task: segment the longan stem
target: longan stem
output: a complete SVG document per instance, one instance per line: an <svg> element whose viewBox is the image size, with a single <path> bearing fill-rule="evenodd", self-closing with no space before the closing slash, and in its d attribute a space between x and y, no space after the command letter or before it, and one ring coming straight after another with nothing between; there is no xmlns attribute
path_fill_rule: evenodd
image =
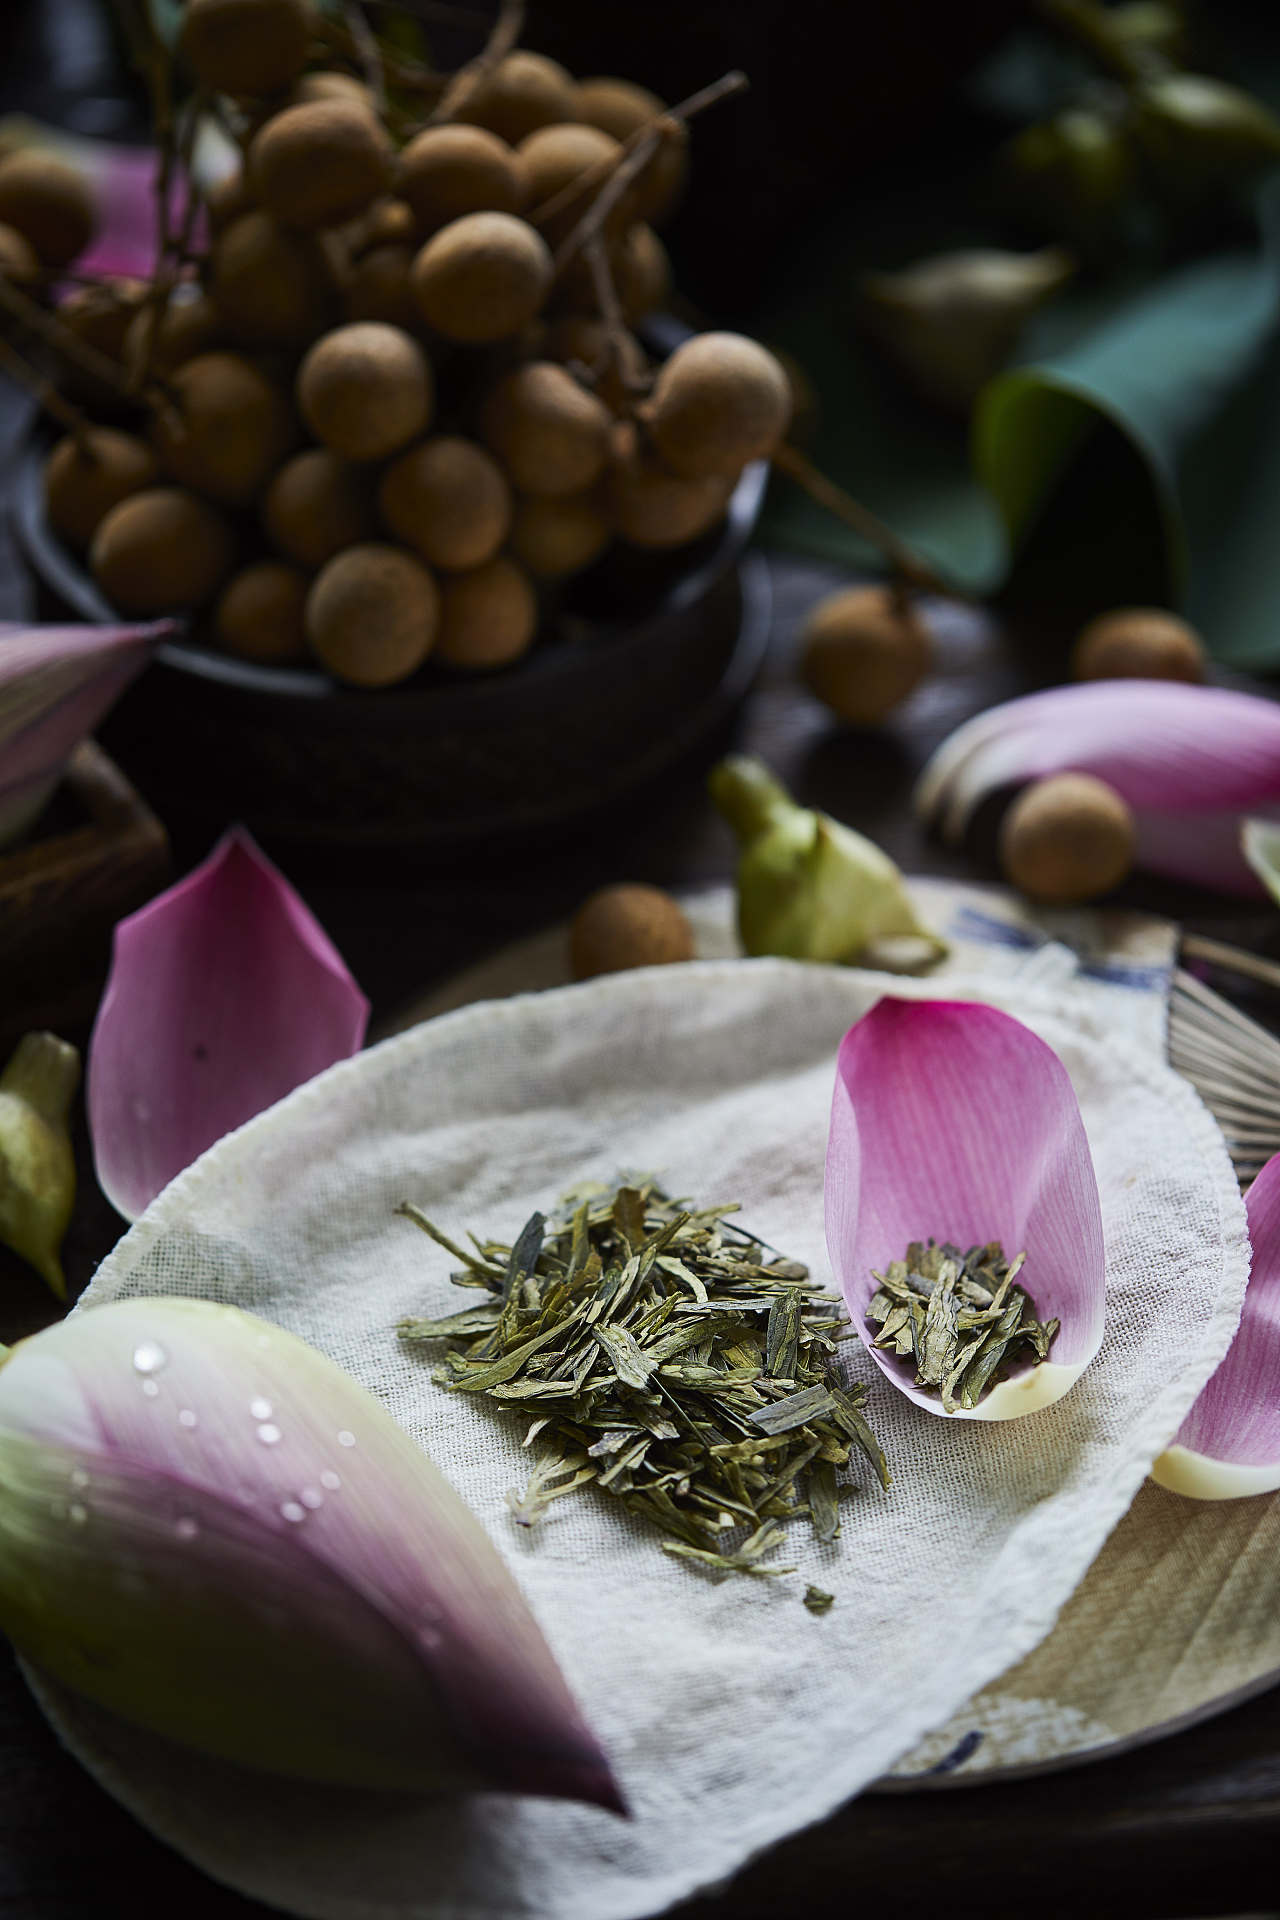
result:
<svg viewBox="0 0 1280 1920"><path fill-rule="evenodd" d="M386 82L381 49L357 0L344 0L343 15L352 39L362 71L380 117L385 117L387 106Z"/></svg>
<svg viewBox="0 0 1280 1920"><path fill-rule="evenodd" d="M0 306L85 373L107 385L123 399L136 402L139 396L117 363L81 339L73 331L15 286L0 271ZM152 387L167 395L164 383L153 377Z"/></svg>
<svg viewBox="0 0 1280 1920"><path fill-rule="evenodd" d="M442 94L446 83L443 77L425 65L379 42L379 60L384 73L398 87L407 91ZM330 50L342 57L360 62L360 50L347 24L321 18L315 22L314 31Z"/></svg>
<svg viewBox="0 0 1280 1920"><path fill-rule="evenodd" d="M524 0L502 0L498 16L488 41L480 54L454 74L442 97L429 117L427 124L434 125L449 121L466 102L481 83L518 42L524 25Z"/></svg>
<svg viewBox="0 0 1280 1920"><path fill-rule="evenodd" d="M967 598L881 519L829 479L804 454L786 442L772 454L772 464L807 492L815 502L838 518L884 555L903 591L915 588L934 592L953 598Z"/></svg>
<svg viewBox="0 0 1280 1920"><path fill-rule="evenodd" d="M9 342L0 335L0 361L19 382L30 390L42 408L66 427L73 436L81 453L88 459L95 459L88 436L90 422L85 414L65 399L47 379Z"/></svg>

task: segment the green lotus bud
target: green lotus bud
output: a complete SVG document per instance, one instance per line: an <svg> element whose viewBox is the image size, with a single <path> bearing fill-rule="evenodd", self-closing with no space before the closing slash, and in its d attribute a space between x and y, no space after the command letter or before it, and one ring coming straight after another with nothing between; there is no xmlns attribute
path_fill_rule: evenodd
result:
<svg viewBox="0 0 1280 1920"><path fill-rule="evenodd" d="M1280 158L1280 123L1259 101L1245 91L1206 75L1174 72L1145 81L1134 92L1134 134L1156 186L1182 204L1208 199L1221 191L1246 185Z"/></svg>
<svg viewBox="0 0 1280 1920"><path fill-rule="evenodd" d="M714 803L736 833L742 849L737 874L739 936L747 954L883 967L898 972L921 971L944 956L948 948L918 922L896 865L870 840L826 815L798 805L762 761L731 755L713 770L708 783Z"/></svg>
<svg viewBox="0 0 1280 1920"><path fill-rule="evenodd" d="M1005 151L1004 162L1014 199L1027 222L1042 232L1054 234L1087 260L1105 257L1115 247L1125 207L1135 181L1131 147L1120 129L1102 114L1086 109L1068 109L1048 121L1026 128Z"/></svg>
<svg viewBox="0 0 1280 1920"><path fill-rule="evenodd" d="M1005 366L1031 313L1070 280L1076 267L1072 255L1055 246L1026 255L989 249L960 251L922 260L897 273L865 273L860 284L860 319L864 330L922 398L951 412L967 415L982 386Z"/></svg>
<svg viewBox="0 0 1280 1920"><path fill-rule="evenodd" d="M80 1060L76 1049L48 1032L25 1034L0 1077L0 1240L29 1262L61 1300L67 1296L59 1253L75 1199L75 1165L68 1125L69 1109L79 1081Z"/></svg>

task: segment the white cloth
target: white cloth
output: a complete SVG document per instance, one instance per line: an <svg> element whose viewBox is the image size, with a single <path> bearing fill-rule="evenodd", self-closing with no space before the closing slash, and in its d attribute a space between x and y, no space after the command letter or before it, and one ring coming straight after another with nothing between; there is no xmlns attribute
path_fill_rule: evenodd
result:
<svg viewBox="0 0 1280 1920"><path fill-rule="evenodd" d="M868 1485L843 1508L843 1535L828 1549L790 1528L785 1581L711 1580L660 1553L654 1535L591 1493L569 1497L533 1532L512 1525L503 1497L528 1474L522 1424L434 1385L422 1355L396 1344L396 1319L466 1303L448 1283L449 1258L392 1211L413 1199L449 1230L514 1235L528 1214L582 1179L650 1168L706 1201L742 1198L745 1224L829 1280L822 1225L822 1172L834 1052L843 1031L886 990L928 997L932 984L769 960L654 969L466 1010L432 1021L331 1070L211 1150L163 1194L98 1271L86 1306L124 1294L191 1293L232 1301L289 1326L350 1370L417 1436L476 1511L512 1568L617 1769L636 1816L630 1824L576 1805L487 1797L439 1804L295 1788L178 1753L45 1686L41 1698L69 1746L140 1819L219 1879L311 1920L635 1920L723 1879L763 1846L823 1816L864 1786L1044 1637L1231 1340L1249 1268L1244 1211L1220 1134L1193 1091L1149 1052L1115 1036L1068 986L1053 995L949 977L946 995L988 998L1028 1021L1063 1057L1079 1095L1099 1179L1107 1247L1108 1323L1104 1349L1073 1391L1049 1411L1004 1424L950 1422L921 1412L879 1378L856 1342L846 1365L873 1385L869 1411L895 1470L890 1493ZM837 1595L822 1618L800 1604L809 1579Z"/></svg>

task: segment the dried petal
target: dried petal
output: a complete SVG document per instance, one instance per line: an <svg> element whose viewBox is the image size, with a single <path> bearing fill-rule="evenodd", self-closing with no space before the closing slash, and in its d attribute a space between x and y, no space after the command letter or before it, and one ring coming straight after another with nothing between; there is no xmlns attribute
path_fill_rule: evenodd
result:
<svg viewBox="0 0 1280 1920"><path fill-rule="evenodd" d="M986 1005L885 998L846 1034L838 1058L826 1171L826 1214L828 1250L855 1326L879 1368L917 1404L940 1416L944 1405L914 1384L914 1366L875 1346L876 1331L865 1316L878 1284L873 1273L923 1234L964 1247L998 1241L1028 1254L1022 1277L1040 1318L1061 1320L1052 1358L995 1386L972 1410L958 1409L948 1417L998 1419L1035 1411L1067 1393L1101 1345L1104 1315L1104 1259L1100 1201L1080 1111L1065 1067L1049 1047L1018 1020Z"/></svg>
<svg viewBox="0 0 1280 1920"><path fill-rule="evenodd" d="M214 1142L331 1064L359 1050L369 1009L338 953L302 901L242 829L234 829L199 868L116 927L111 971L90 1042L87 1077L88 1111L97 1175L103 1190L126 1219L136 1217L171 1179Z"/></svg>

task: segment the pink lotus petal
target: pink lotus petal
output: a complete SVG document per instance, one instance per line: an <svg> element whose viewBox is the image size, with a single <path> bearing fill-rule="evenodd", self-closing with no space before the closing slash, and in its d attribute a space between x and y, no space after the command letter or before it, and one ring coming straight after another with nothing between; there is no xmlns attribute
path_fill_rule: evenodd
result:
<svg viewBox="0 0 1280 1920"><path fill-rule="evenodd" d="M0 1371L0 1625L38 1665L137 1724L237 1762L306 1779L401 1791L484 1788L579 1798L623 1810L610 1770L519 1591L476 1519L420 1449L371 1395L324 1356L281 1328L211 1301L161 1297L120 1300L73 1316L16 1346Z"/></svg>
<svg viewBox="0 0 1280 1920"><path fill-rule="evenodd" d="M40 811L76 746L91 732L124 689L147 662L156 644L174 630L171 622L129 626L30 626L0 623L0 846L26 828Z"/></svg>
<svg viewBox="0 0 1280 1920"><path fill-rule="evenodd" d="M1253 1262L1241 1320L1231 1348L1191 1409L1170 1448L1156 1462L1151 1477L1170 1490L1199 1499L1227 1499L1280 1490L1280 1155L1273 1156L1260 1171L1245 1197Z"/></svg>
<svg viewBox="0 0 1280 1920"><path fill-rule="evenodd" d="M1051 1359L993 1388L972 1412L951 1417L998 1419L1036 1410L1063 1396L1098 1351L1104 1326L1104 1257L1100 1202L1081 1115L1066 1069L1051 1049L1015 1018L982 1004L882 999L847 1033L839 1051L826 1170L826 1228L829 1253L855 1327L881 1371L922 1408L942 1415L941 1399L914 1385L914 1368L877 1349L864 1312L877 1286L871 1271L902 1257L910 1241L932 1238L966 1247L999 1239L1009 1257L1026 1250L1025 1286L1040 1319L1061 1319Z"/></svg>
<svg viewBox="0 0 1280 1920"><path fill-rule="evenodd" d="M922 815L938 819L945 837L958 840L979 801L996 790L1065 770L1088 772L1107 782L1129 803L1137 818L1139 863L1155 871L1241 893L1261 891L1238 847L1240 816L1280 817L1280 703L1227 689L1135 679L1059 687L997 706L961 726L933 755L917 784L916 805Z"/></svg>
<svg viewBox="0 0 1280 1920"><path fill-rule="evenodd" d="M98 1180L124 1217L135 1218L170 1180L215 1141L361 1045L370 1009L336 950L298 896L242 829L234 829L196 871L116 926L111 970L90 1042L87 1076L88 1111Z"/></svg>

